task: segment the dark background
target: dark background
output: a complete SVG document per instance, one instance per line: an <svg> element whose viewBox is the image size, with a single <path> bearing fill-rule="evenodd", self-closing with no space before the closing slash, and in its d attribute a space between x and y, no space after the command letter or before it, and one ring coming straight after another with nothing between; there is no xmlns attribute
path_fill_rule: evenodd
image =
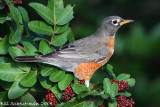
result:
<svg viewBox="0 0 160 107"><path fill-rule="evenodd" d="M136 22L125 25L119 29L116 35L115 46L115 52L111 59L107 62L114 66L114 71L116 74L125 73L129 73L132 77L136 79L136 84L131 90L132 96L135 101L135 107L160 107L160 72L159 68L160 64L160 0L136 0L138 1L132 0L64 0L65 4L70 4L75 5L74 10L74 18L70 25L75 35L75 38L78 39L88 36L94 33L101 22L105 17L113 15L117 15L125 19L132 19ZM35 1L45 4L47 3L47 0L23 0L24 4L23 5L28 11L30 16L30 20L37 20L40 18L32 8L28 6L28 3L32 1L37 2ZM0 25L0 36L8 32L4 25ZM96 78L101 78L100 76Z"/></svg>

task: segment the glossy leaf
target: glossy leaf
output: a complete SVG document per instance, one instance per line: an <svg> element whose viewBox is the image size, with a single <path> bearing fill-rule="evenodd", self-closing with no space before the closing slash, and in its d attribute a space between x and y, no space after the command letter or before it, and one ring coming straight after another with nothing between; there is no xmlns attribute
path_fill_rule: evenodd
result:
<svg viewBox="0 0 160 107"><path fill-rule="evenodd" d="M129 86L132 87L135 85L135 79L134 78L131 78L124 80L127 81Z"/></svg>
<svg viewBox="0 0 160 107"><path fill-rule="evenodd" d="M108 107L117 107L117 101L113 100L109 100L108 105Z"/></svg>
<svg viewBox="0 0 160 107"><path fill-rule="evenodd" d="M39 55L35 53L37 50L38 49L34 48L36 47L31 44L32 43L27 42L23 42L23 45L25 50L25 54L26 56L29 55Z"/></svg>
<svg viewBox="0 0 160 107"><path fill-rule="evenodd" d="M28 5L35 9L38 14L48 23L52 25L54 25L54 16L53 11L52 11L47 7L42 4L38 3L31 3Z"/></svg>
<svg viewBox="0 0 160 107"><path fill-rule="evenodd" d="M69 5L61 11L57 18L57 20L56 20L58 25L63 25L69 22L73 17L73 7L72 7Z"/></svg>
<svg viewBox="0 0 160 107"><path fill-rule="evenodd" d="M13 4L9 1L11 0L5 0L5 1L7 4L10 10L11 14L12 15L14 20L15 20L17 27L19 24L23 24L22 20L22 16L21 15L17 8L13 6Z"/></svg>
<svg viewBox="0 0 160 107"><path fill-rule="evenodd" d="M78 94L83 91L88 91L88 90L84 84L74 84L72 87L73 91L77 94Z"/></svg>
<svg viewBox="0 0 160 107"><path fill-rule="evenodd" d="M15 99L23 95L28 89L28 88L21 86L20 83L21 79L25 76L24 75L20 77L18 77L18 78L12 85L8 92L8 98L11 99Z"/></svg>
<svg viewBox="0 0 160 107"><path fill-rule="evenodd" d="M16 31L11 33L9 37L9 43L11 44L15 44L20 42L21 38L22 35L24 30L24 26L22 25L17 25L17 27Z"/></svg>
<svg viewBox="0 0 160 107"><path fill-rule="evenodd" d="M130 74L125 74L123 73L117 76L117 80L121 81L122 80L128 79L130 76Z"/></svg>
<svg viewBox="0 0 160 107"><path fill-rule="evenodd" d="M73 76L70 74L66 74L62 79L59 83L58 81L58 87L62 90L66 89L69 84L70 84L73 79Z"/></svg>
<svg viewBox="0 0 160 107"><path fill-rule="evenodd" d="M112 77L116 79L116 77L113 71L113 66L109 64L107 64L107 69L110 71L108 71L110 75L111 73Z"/></svg>
<svg viewBox="0 0 160 107"><path fill-rule="evenodd" d="M63 33L59 35L55 36L54 35L53 41L53 45L56 46L61 46L66 43L66 42L68 38L68 32L69 34L68 30Z"/></svg>
<svg viewBox="0 0 160 107"><path fill-rule="evenodd" d="M51 74L49 78L52 82L56 82L60 81L64 78L65 74L65 71L57 71L59 70L55 71Z"/></svg>
<svg viewBox="0 0 160 107"><path fill-rule="evenodd" d="M74 42L75 40L75 38L73 33L71 29L69 27L69 42Z"/></svg>
<svg viewBox="0 0 160 107"><path fill-rule="evenodd" d="M16 47L10 47L9 50L9 52L12 57L13 58L17 56L24 56L24 52L20 49ZM21 69L28 72L28 70L29 72L31 68L28 64L20 62L16 62L16 65Z"/></svg>
<svg viewBox="0 0 160 107"><path fill-rule="evenodd" d="M5 81L12 82L16 80L16 78L22 76L22 74L26 73L24 72L18 68L16 64L10 63L4 63L6 64L1 64L0 67L0 79Z"/></svg>
<svg viewBox="0 0 160 107"><path fill-rule="evenodd" d="M20 82L21 85L25 87L32 87L37 81L37 73L38 72L34 71L31 70L28 74L24 76Z"/></svg>
<svg viewBox="0 0 160 107"><path fill-rule="evenodd" d="M51 88L52 84L52 83L49 79L48 77L43 77L42 75L38 75L38 78L40 83L44 88L49 89Z"/></svg>
<svg viewBox="0 0 160 107"><path fill-rule="evenodd" d="M28 13L25 8L24 8L20 6L18 6L18 8L22 16L24 22L25 30L28 35L30 35L30 31L28 27L29 19Z"/></svg>
<svg viewBox="0 0 160 107"><path fill-rule="evenodd" d="M16 47L13 47L13 46L9 48L9 53L12 57L13 58L17 56L24 56L24 52L20 49Z"/></svg>
<svg viewBox="0 0 160 107"><path fill-rule="evenodd" d="M111 83L109 79L107 78L106 77L103 81L103 88L105 92L106 93L110 93L111 89Z"/></svg>
<svg viewBox="0 0 160 107"><path fill-rule="evenodd" d="M0 24L3 24L6 20L8 18L4 17L0 17Z"/></svg>
<svg viewBox="0 0 160 107"><path fill-rule="evenodd" d="M111 89L110 93L110 97L113 98L117 95L118 89L118 83L113 83L110 88Z"/></svg>
<svg viewBox="0 0 160 107"><path fill-rule="evenodd" d="M7 38L9 38L7 34L3 39L4 40L0 41L0 54L2 54L3 55L8 53L8 49L10 45L9 45L8 41L9 43L9 39Z"/></svg>
<svg viewBox="0 0 160 107"><path fill-rule="evenodd" d="M47 6L51 11L52 9L54 17L55 21L58 15L61 11L62 9L63 11L64 7L63 0L48 0L48 4Z"/></svg>
<svg viewBox="0 0 160 107"><path fill-rule="evenodd" d="M60 34L64 32L68 29L69 23L66 24L62 26L56 25L55 29L55 33L58 34Z"/></svg>
<svg viewBox="0 0 160 107"><path fill-rule="evenodd" d="M32 21L28 23L28 25L29 29L33 31L34 32L45 35L53 35L53 28L45 23L41 21Z"/></svg>
<svg viewBox="0 0 160 107"><path fill-rule="evenodd" d="M35 107L36 107L36 102L38 104L34 97L29 93L27 93L21 97L20 102L23 104L27 103L27 104L31 103L30 104L35 104ZM34 105L31 106L33 107ZM27 106L29 107L29 105Z"/></svg>
<svg viewBox="0 0 160 107"><path fill-rule="evenodd" d="M41 52L43 54L47 54L54 51L54 48L50 47L52 48L49 47L48 43L43 40L41 40L39 47L39 52Z"/></svg>
<svg viewBox="0 0 160 107"><path fill-rule="evenodd" d="M35 92L39 92L44 93L44 89L39 82L38 80L35 85L30 88L31 91Z"/></svg>
<svg viewBox="0 0 160 107"><path fill-rule="evenodd" d="M52 67L44 67L43 69L42 67L41 74L43 76L48 76L57 70L56 68Z"/></svg>

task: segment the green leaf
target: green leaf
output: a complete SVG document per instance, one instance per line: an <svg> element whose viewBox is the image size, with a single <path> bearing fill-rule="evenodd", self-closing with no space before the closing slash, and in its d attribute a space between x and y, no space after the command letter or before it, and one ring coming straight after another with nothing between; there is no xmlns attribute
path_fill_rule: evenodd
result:
<svg viewBox="0 0 160 107"><path fill-rule="evenodd" d="M135 79L134 78L131 78L124 80L127 81L129 86L132 87L135 85Z"/></svg>
<svg viewBox="0 0 160 107"><path fill-rule="evenodd" d="M67 29L65 32L59 35L55 36L54 35L53 41L53 45L56 46L61 46L66 43L66 42L68 38L68 33L69 33Z"/></svg>
<svg viewBox="0 0 160 107"><path fill-rule="evenodd" d="M130 97L131 95L132 94L126 91L124 92L118 92L119 95L123 95L127 97Z"/></svg>
<svg viewBox="0 0 160 107"><path fill-rule="evenodd" d="M61 11L62 9L63 11L64 7L63 0L48 0L48 4L47 7L51 10L53 11L54 19L56 20L58 15Z"/></svg>
<svg viewBox="0 0 160 107"><path fill-rule="evenodd" d="M106 93L110 93L111 89L111 83L109 79L107 78L105 78L103 82L103 88L105 92Z"/></svg>
<svg viewBox="0 0 160 107"><path fill-rule="evenodd" d="M23 42L23 45L25 50L25 54L26 56L29 55L39 55L34 52L37 52L37 50L31 43L27 42Z"/></svg>
<svg viewBox="0 0 160 107"><path fill-rule="evenodd" d="M12 82L8 82L0 80L0 85L3 89L8 90L9 90L11 86L13 83Z"/></svg>
<svg viewBox="0 0 160 107"><path fill-rule="evenodd" d="M54 25L54 15L52 10L51 10L47 7L42 4L38 3L31 3L28 5L35 9L38 14L48 23L52 25Z"/></svg>
<svg viewBox="0 0 160 107"><path fill-rule="evenodd" d="M110 93L110 97L113 98L117 95L118 91L118 83L113 83L110 88L111 89Z"/></svg>
<svg viewBox="0 0 160 107"><path fill-rule="evenodd" d="M17 56L24 56L24 52L20 49L16 47L13 46L9 48L9 53L12 57L13 58Z"/></svg>
<svg viewBox="0 0 160 107"><path fill-rule="evenodd" d="M64 105L57 106L60 107L88 107L87 103L85 102L87 101L71 101L73 102L69 102L62 104Z"/></svg>
<svg viewBox="0 0 160 107"><path fill-rule="evenodd" d="M33 41L37 41L44 40L49 43L50 41L44 38L38 37L37 37L33 39Z"/></svg>
<svg viewBox="0 0 160 107"><path fill-rule="evenodd" d="M45 35L50 35L48 36L53 35L53 31L54 32L52 27L41 21L32 21L28 23L28 25L29 29L33 31L34 32Z"/></svg>
<svg viewBox="0 0 160 107"><path fill-rule="evenodd" d="M55 28L55 32L56 34L60 34L64 32L68 29L69 23L66 24L62 26L56 25Z"/></svg>
<svg viewBox="0 0 160 107"><path fill-rule="evenodd" d="M72 8L69 4L67 7L62 10L58 16L56 22L57 20L57 25L63 25L69 22L73 17L73 6Z"/></svg>
<svg viewBox="0 0 160 107"><path fill-rule="evenodd" d="M109 94L107 93L103 94L100 96L104 99L105 99L109 98Z"/></svg>
<svg viewBox="0 0 160 107"><path fill-rule="evenodd" d="M59 101L60 103L61 101L60 100L62 96L61 93L62 95L62 91L60 90L59 89L57 84L55 85L51 88L49 89L53 92L51 93L55 93L54 94Z"/></svg>
<svg viewBox="0 0 160 107"><path fill-rule="evenodd" d="M56 82L60 81L64 78L65 74L65 71L57 71L59 70L55 71L51 74L49 78L52 82Z"/></svg>
<svg viewBox="0 0 160 107"><path fill-rule="evenodd" d="M25 76L24 75L20 77L12 84L12 85L8 92L8 98L11 99L15 99L23 95L28 89L28 88L21 86L20 83L21 79Z"/></svg>
<svg viewBox="0 0 160 107"><path fill-rule="evenodd" d="M8 53L8 49L10 45L9 45L8 41L9 43L8 35L7 35L2 39L4 40L0 41L0 54L2 54L3 55Z"/></svg>
<svg viewBox="0 0 160 107"><path fill-rule="evenodd" d="M13 5L10 1L11 0L5 0L7 4L9 7L11 14L12 15L14 20L15 20L17 27L19 24L23 24L22 19L22 17L18 9L15 7Z"/></svg>
<svg viewBox="0 0 160 107"><path fill-rule="evenodd" d="M11 58L5 57L0 57L0 64L9 63L13 63L14 62Z"/></svg>
<svg viewBox="0 0 160 107"><path fill-rule="evenodd" d="M117 107L117 101L115 100L109 100L108 105L108 107Z"/></svg>
<svg viewBox="0 0 160 107"><path fill-rule="evenodd" d="M122 80L128 79L130 76L130 74L125 74L123 73L117 76L117 80L121 81Z"/></svg>
<svg viewBox="0 0 160 107"><path fill-rule="evenodd" d="M69 27L69 42L74 42L75 40L74 35L71 29Z"/></svg>
<svg viewBox="0 0 160 107"><path fill-rule="evenodd" d="M0 79L5 81L12 82L15 80L17 79L15 78L22 76L22 74L27 73L25 72L24 72L18 68L16 64L10 63L4 63L6 64L1 64L0 67Z"/></svg>
<svg viewBox="0 0 160 107"><path fill-rule="evenodd" d="M24 56L24 52L20 49L16 47L10 47L9 50L9 52L12 57L12 58L18 56ZM16 65L21 69L28 72L28 70L29 72L31 68L28 64L20 62L16 62Z"/></svg>
<svg viewBox="0 0 160 107"><path fill-rule="evenodd" d="M113 77L114 78L116 79L116 77L113 71L113 66L109 64L107 64L107 68L109 71L109 75L110 73Z"/></svg>
<svg viewBox="0 0 160 107"><path fill-rule="evenodd" d="M20 101L22 104L25 104L26 103L26 104L33 104L33 105L25 105L25 107L37 107L38 104L34 97L30 93L27 93L21 97ZM35 105L34 104L35 104ZM37 105L36 105L37 104Z"/></svg>
<svg viewBox="0 0 160 107"><path fill-rule="evenodd" d="M51 88L52 84L52 83L49 79L48 77L43 77L42 75L38 75L38 78L40 83L43 87L47 89Z"/></svg>
<svg viewBox="0 0 160 107"><path fill-rule="evenodd" d="M37 72L35 71L31 71L26 75L24 76L20 82L21 85L25 87L32 87L37 81Z"/></svg>
<svg viewBox="0 0 160 107"><path fill-rule="evenodd" d="M27 13L26 9L20 6L18 6L18 8L22 16L24 23L25 29L27 34L30 35L30 31L28 27L29 19L28 13Z"/></svg>
<svg viewBox="0 0 160 107"><path fill-rule="evenodd" d="M2 24L6 21L7 17L0 17L0 24Z"/></svg>
<svg viewBox="0 0 160 107"><path fill-rule="evenodd" d="M11 44L15 44L20 42L21 38L22 35L24 30L24 26L22 25L17 25L17 28L15 32L14 31L12 32L11 33L9 37L9 43Z"/></svg>
<svg viewBox="0 0 160 107"><path fill-rule="evenodd" d="M39 51L43 54L47 54L54 51L54 48L50 48L48 44L49 43L47 43L43 40L41 40L39 47Z"/></svg>
<svg viewBox="0 0 160 107"><path fill-rule="evenodd" d="M62 79L59 83L58 81L58 87L62 90L66 89L69 84L70 84L73 79L73 76L70 74L66 74Z"/></svg>
<svg viewBox="0 0 160 107"><path fill-rule="evenodd" d="M83 91L88 91L88 90L84 84L74 84L72 87L73 91L77 94L81 93Z"/></svg>
<svg viewBox="0 0 160 107"><path fill-rule="evenodd" d="M53 67L44 67L43 69L42 67L41 74L43 76L48 76L54 72L58 70L57 69Z"/></svg>

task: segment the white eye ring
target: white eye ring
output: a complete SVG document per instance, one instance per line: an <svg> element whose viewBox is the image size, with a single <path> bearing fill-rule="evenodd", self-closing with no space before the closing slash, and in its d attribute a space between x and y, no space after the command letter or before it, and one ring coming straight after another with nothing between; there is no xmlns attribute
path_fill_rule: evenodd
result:
<svg viewBox="0 0 160 107"><path fill-rule="evenodd" d="M118 19L113 19L112 22L113 25L118 26L118 24L120 20Z"/></svg>

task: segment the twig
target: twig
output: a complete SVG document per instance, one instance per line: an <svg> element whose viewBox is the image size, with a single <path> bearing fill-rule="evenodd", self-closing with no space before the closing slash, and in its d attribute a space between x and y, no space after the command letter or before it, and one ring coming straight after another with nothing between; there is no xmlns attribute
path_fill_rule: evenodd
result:
<svg viewBox="0 0 160 107"><path fill-rule="evenodd" d="M53 43L53 39L56 32L55 33L56 21L54 24L54 30L53 34L51 38L50 45L49 43L50 47Z"/></svg>
<svg viewBox="0 0 160 107"><path fill-rule="evenodd" d="M22 46L18 45L17 44L17 48L21 49L22 51L26 51L25 50ZM2 41L4 39L0 37L0 41Z"/></svg>

